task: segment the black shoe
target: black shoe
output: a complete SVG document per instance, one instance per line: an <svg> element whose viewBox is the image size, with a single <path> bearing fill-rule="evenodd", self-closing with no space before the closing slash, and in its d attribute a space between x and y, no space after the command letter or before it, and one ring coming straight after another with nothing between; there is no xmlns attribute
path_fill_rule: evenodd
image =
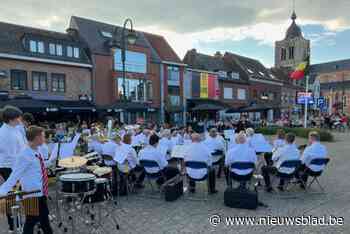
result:
<svg viewBox="0 0 350 234"><path fill-rule="evenodd" d="M279 191L283 192L284 191L284 187L283 186L279 186L277 187Z"/></svg>
<svg viewBox="0 0 350 234"><path fill-rule="evenodd" d="M301 189L305 190L306 189L304 184L300 183L302 184L299 185Z"/></svg>
<svg viewBox="0 0 350 234"><path fill-rule="evenodd" d="M265 190L266 192L271 193L273 192L273 188L271 187L266 187Z"/></svg>
<svg viewBox="0 0 350 234"><path fill-rule="evenodd" d="M218 190L213 190L215 191L210 191L210 194L214 194L218 193Z"/></svg>

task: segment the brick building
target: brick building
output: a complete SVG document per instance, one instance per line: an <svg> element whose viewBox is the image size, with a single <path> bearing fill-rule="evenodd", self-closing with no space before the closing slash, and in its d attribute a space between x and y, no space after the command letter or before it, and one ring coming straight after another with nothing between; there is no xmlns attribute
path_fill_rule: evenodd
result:
<svg viewBox="0 0 350 234"><path fill-rule="evenodd" d="M46 112L55 111L66 112L86 111L90 112L95 110L93 106L90 102L91 98L92 65L80 41L73 38L67 33L62 33L44 30L0 22L0 82L1 100L0 105L13 104L25 110L30 110L34 112Z"/></svg>
<svg viewBox="0 0 350 234"><path fill-rule="evenodd" d="M170 106L174 107L173 111L176 112L176 107L181 113L181 86L175 86L173 93L169 96L173 102L168 105L166 101L163 97L168 92L167 83L167 75L171 67L178 72L177 78L182 80L183 74L183 65L164 38L159 36L137 31L137 39L134 45L127 44L126 53L126 94L125 92L126 101L122 101L124 96L122 87L123 83L122 75L121 50L117 48L114 52L109 45L111 40L117 40L120 45L122 28L117 26L79 17L73 16L70 22L70 28L76 31L76 37L82 39L86 44L86 48L89 52L93 65L93 86L94 100L99 107L114 115L123 122L134 123L137 119L141 118L154 121L163 119L164 114L167 109L170 113Z"/></svg>
<svg viewBox="0 0 350 234"><path fill-rule="evenodd" d="M350 106L348 103L350 99L350 59L346 60L335 61L319 64L315 64L310 67L310 80L312 84L315 93L319 92L319 96L325 100L324 108L320 108L322 112L331 114L334 113L346 113L348 116L350 113Z"/></svg>

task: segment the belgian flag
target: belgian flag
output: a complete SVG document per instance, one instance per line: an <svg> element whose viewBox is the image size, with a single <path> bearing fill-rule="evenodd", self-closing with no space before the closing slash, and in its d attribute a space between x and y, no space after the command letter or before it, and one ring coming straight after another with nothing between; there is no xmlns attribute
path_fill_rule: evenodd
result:
<svg viewBox="0 0 350 234"><path fill-rule="evenodd" d="M308 56L304 62L300 63L290 75L290 78L294 80L298 80L302 79L307 75L310 65L310 56Z"/></svg>

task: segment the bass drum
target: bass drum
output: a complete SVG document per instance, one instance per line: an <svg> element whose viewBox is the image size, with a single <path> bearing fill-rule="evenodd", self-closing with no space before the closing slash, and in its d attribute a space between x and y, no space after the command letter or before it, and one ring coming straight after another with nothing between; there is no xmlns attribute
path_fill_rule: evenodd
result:
<svg viewBox="0 0 350 234"><path fill-rule="evenodd" d="M59 177L59 181L61 182L61 192L64 193L75 194L79 194L91 192L95 189L95 182L96 176L92 174L86 173L73 173L71 174L64 174Z"/></svg>

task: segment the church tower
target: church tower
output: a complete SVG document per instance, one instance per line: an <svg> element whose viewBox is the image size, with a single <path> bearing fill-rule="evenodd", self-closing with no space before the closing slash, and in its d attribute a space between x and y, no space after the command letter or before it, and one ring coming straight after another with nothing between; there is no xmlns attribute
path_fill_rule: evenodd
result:
<svg viewBox="0 0 350 234"><path fill-rule="evenodd" d="M280 41L275 41L275 67L279 68L280 67L288 67L293 69L302 62L305 61L306 57L310 54L310 40L308 40L303 37L301 29L296 23L297 16L294 9L291 18L292 22L287 31L284 39Z"/></svg>

